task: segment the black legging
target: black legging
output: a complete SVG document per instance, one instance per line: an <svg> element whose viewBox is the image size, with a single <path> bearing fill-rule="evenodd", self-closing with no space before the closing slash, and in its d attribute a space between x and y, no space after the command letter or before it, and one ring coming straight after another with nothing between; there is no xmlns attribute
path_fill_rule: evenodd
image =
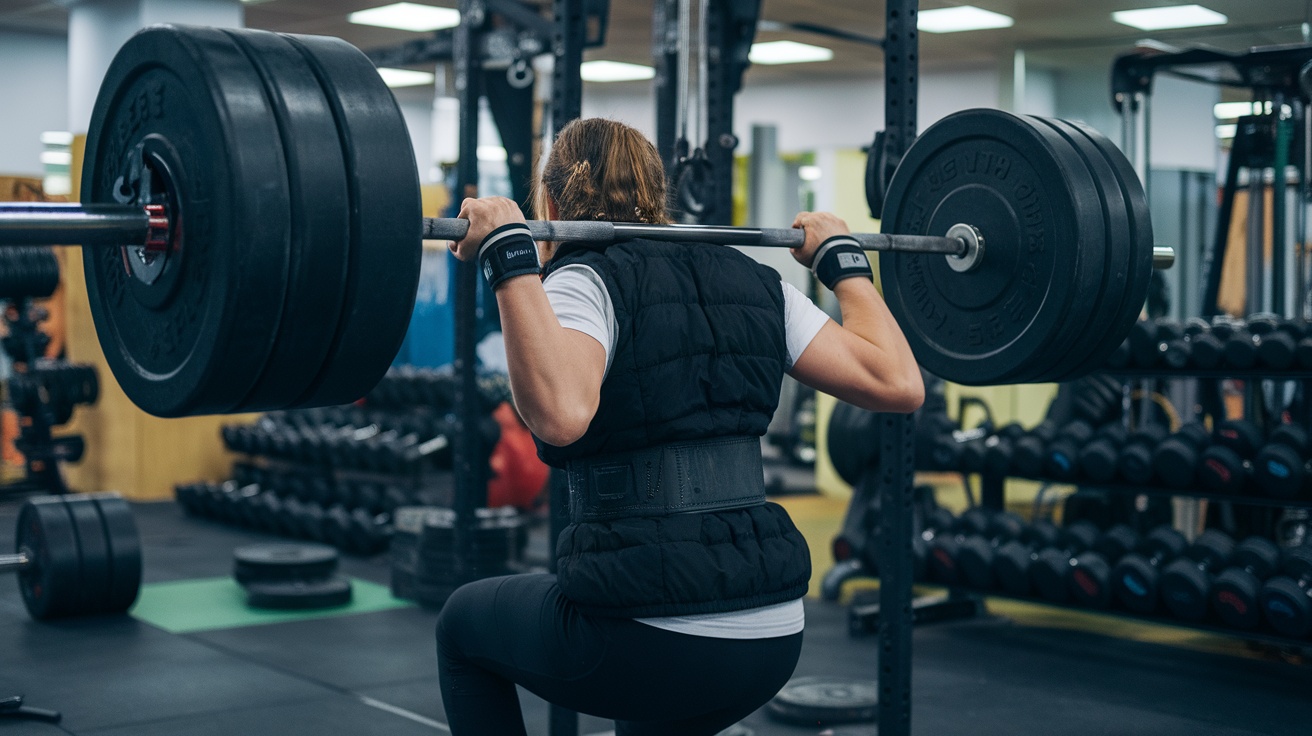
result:
<svg viewBox="0 0 1312 736"><path fill-rule="evenodd" d="M526 734L515 686L516 682L549 702L577 711L616 721L616 736L668 735L711 736L741 720L773 697L791 676L800 653L802 634L766 639L720 639L676 633L626 619L586 616L561 594L554 575L528 574L480 580L459 588L443 607L437 626L440 685L452 736L511 736Z"/></svg>

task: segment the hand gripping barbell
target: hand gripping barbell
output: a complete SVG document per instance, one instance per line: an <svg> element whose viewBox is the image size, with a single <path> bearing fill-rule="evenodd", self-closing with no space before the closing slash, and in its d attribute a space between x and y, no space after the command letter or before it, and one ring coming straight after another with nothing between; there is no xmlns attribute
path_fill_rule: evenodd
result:
<svg viewBox="0 0 1312 736"><path fill-rule="evenodd" d="M13 205L0 207L0 244L83 244L84 268L96 331L112 371L133 403L160 417L345 404L363 396L381 378L402 342L414 307L423 239L459 239L469 225L461 220L422 219L416 163L402 115L391 93L363 53L339 39L246 30L159 26L140 31L118 52L107 73L93 111L82 170L81 205ZM855 236L867 249L885 252L879 264L885 297L921 364L936 375L967 384L1059 380L1093 370L1121 343L1143 304L1153 266L1169 267L1172 251L1154 248L1144 192L1126 158L1103 136L1080 124L989 110L968 110L949 116L926 130L903 159L886 194L881 233ZM790 229L662 226L597 222L532 222L533 237L545 240L607 242L639 238L750 246L798 247L804 234Z"/></svg>

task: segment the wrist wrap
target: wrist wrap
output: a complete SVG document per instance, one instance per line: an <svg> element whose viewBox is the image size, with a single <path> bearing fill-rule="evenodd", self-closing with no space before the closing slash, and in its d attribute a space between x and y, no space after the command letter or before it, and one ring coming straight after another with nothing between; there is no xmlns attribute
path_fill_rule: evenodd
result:
<svg viewBox="0 0 1312 736"><path fill-rule="evenodd" d="M812 266L813 273L824 286L832 291L837 283L843 279L855 277L873 278L873 271L865 253L855 239L845 235L836 235L825 240L817 250Z"/></svg>
<svg viewBox="0 0 1312 736"><path fill-rule="evenodd" d="M481 271L494 291L503 281L516 276L541 273L541 266L536 246L527 226L522 223L510 223L494 230L485 238L480 246L478 257Z"/></svg>

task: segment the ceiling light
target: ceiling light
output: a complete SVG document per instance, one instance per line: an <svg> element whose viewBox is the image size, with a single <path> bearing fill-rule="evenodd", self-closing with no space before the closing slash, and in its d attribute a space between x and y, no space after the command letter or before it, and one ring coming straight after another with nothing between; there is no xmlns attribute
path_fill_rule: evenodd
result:
<svg viewBox="0 0 1312 736"><path fill-rule="evenodd" d="M1254 103L1250 102L1224 102L1215 104L1213 109L1214 117L1219 120L1237 119L1237 118L1254 114Z"/></svg>
<svg viewBox="0 0 1312 736"><path fill-rule="evenodd" d="M1009 16L968 5L919 11L917 26L920 31L932 33L946 33L1012 27L1015 20Z"/></svg>
<svg viewBox="0 0 1312 736"><path fill-rule="evenodd" d="M777 41L756 43L752 45L749 54L750 62L756 64L771 65L828 61L834 57L831 49L792 41L783 40Z"/></svg>
<svg viewBox="0 0 1312 736"><path fill-rule="evenodd" d="M72 162L72 153L68 151L43 151L40 155L40 162L45 165L64 166L69 166Z"/></svg>
<svg viewBox="0 0 1312 736"><path fill-rule="evenodd" d="M434 84L435 80L435 74L428 72L396 68L378 68L378 73L388 87L394 88Z"/></svg>
<svg viewBox="0 0 1312 736"><path fill-rule="evenodd" d="M805 181L816 181L822 178L823 174L821 167L813 165L802 165L798 170L799 178Z"/></svg>
<svg viewBox="0 0 1312 736"><path fill-rule="evenodd" d="M508 157L506 149L504 147L496 145L479 145L476 150L476 156L478 160L495 162L500 161L506 161Z"/></svg>
<svg viewBox="0 0 1312 736"><path fill-rule="evenodd" d="M1146 31L1226 24L1228 21L1227 16L1195 4L1119 11L1112 12L1112 18L1116 22Z"/></svg>
<svg viewBox="0 0 1312 736"><path fill-rule="evenodd" d="M419 32L425 32L454 27L460 24L459 10L405 2L350 13L347 18L351 23Z"/></svg>
<svg viewBox="0 0 1312 736"><path fill-rule="evenodd" d="M70 146L75 138L71 132L63 131L47 131L40 134L40 142L45 145L60 146Z"/></svg>
<svg viewBox="0 0 1312 736"><path fill-rule="evenodd" d="M582 63L580 69L581 78L588 82L613 82L647 80L655 77L655 71L653 67L629 63L605 60L594 60Z"/></svg>
<svg viewBox="0 0 1312 736"><path fill-rule="evenodd" d="M1218 139L1234 139L1237 129L1237 124L1228 124L1215 126L1215 134Z"/></svg>

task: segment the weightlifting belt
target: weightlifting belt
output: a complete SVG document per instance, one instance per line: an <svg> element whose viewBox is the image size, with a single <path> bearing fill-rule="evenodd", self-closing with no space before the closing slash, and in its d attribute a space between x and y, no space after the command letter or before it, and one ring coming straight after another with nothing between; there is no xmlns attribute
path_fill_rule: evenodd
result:
<svg viewBox="0 0 1312 736"><path fill-rule="evenodd" d="M676 443L645 449L597 456L570 461L566 468L570 492L571 523L606 521L624 518L653 517L748 507L765 503L764 480L759 437L745 436Z"/></svg>

